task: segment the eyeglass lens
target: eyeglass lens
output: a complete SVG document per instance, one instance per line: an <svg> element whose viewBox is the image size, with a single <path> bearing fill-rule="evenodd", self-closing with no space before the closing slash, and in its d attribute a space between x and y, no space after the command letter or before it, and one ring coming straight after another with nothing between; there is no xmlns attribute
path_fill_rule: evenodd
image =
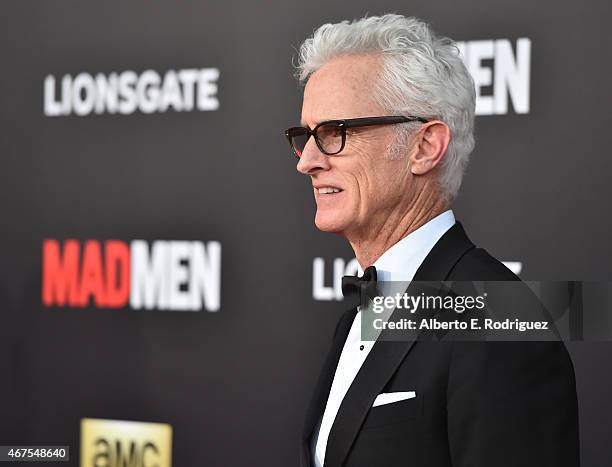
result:
<svg viewBox="0 0 612 467"><path fill-rule="evenodd" d="M342 148L343 138L343 129L336 123L328 123L317 127L316 132L316 137L320 146L324 153L331 154L339 153ZM299 158L300 158L309 139L309 135L307 131L292 131L291 138L292 145Z"/></svg>

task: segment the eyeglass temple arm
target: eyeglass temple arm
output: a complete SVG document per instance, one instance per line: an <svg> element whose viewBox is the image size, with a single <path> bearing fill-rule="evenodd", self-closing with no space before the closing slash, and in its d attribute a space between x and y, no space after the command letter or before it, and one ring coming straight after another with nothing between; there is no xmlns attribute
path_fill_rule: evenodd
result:
<svg viewBox="0 0 612 467"><path fill-rule="evenodd" d="M358 126L369 126L389 124L398 123L406 123L414 121L418 121L422 123L426 123L429 121L426 119L421 117L411 116L395 116L391 117L387 117L383 118L377 117L368 117L351 119L342 121L344 127L347 128Z"/></svg>

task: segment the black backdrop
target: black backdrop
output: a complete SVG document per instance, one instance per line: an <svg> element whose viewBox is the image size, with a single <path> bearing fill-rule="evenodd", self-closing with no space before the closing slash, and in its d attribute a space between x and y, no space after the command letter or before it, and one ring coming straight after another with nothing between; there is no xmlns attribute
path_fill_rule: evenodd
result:
<svg viewBox="0 0 612 467"><path fill-rule="evenodd" d="M605 27L611 18L610 2L507 1L309 1L155 1L57 2L5 1L0 5L0 126L1 184L0 274L2 394L0 444L70 444L77 453L81 417L163 422L173 425L174 465L295 465L303 413L341 307L335 300L314 300L313 281L331 286L334 258L351 259L351 251L341 238L318 232L313 224L314 206L309 182L295 171L295 163L282 137L282 130L299 121L301 90L292 77L291 61L302 39L321 23L391 11L424 18L437 30L460 41L530 40L529 112L518 113L510 101L506 114L477 116L477 145L454 210L472 238L502 260L520 262L522 278L537 280L610 280L612 268L610 201L609 112L610 41ZM221 243L221 307L218 312L120 308L44 306L42 299L43 239L104 241L171 240ZM113 73L176 70L217 68L217 110L115 113L49 116L44 112L44 81L49 75L56 81L55 100L60 99L62 77ZM612 375L609 370L610 343L571 343L578 381L583 465L609 466ZM314 258L323 258L325 277L313 278ZM482 67L494 70L497 56L482 60ZM479 92L485 97L495 91L484 83Z"/></svg>

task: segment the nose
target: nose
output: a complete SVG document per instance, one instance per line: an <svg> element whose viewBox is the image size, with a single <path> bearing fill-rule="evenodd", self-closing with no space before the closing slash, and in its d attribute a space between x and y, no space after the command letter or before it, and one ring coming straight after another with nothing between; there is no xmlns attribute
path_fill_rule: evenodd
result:
<svg viewBox="0 0 612 467"><path fill-rule="evenodd" d="M310 137L305 146L296 168L301 173L305 175L310 175L323 170L329 170L331 166L330 165L329 157L322 153L319 149L313 137Z"/></svg>

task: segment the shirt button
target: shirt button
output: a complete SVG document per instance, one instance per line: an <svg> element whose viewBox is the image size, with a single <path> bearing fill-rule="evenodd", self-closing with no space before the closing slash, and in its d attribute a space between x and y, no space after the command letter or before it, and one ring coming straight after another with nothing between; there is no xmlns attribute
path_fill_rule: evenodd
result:
<svg viewBox="0 0 612 467"><path fill-rule="evenodd" d="M362 350L364 350L364 345L360 345L359 349Z"/></svg>

